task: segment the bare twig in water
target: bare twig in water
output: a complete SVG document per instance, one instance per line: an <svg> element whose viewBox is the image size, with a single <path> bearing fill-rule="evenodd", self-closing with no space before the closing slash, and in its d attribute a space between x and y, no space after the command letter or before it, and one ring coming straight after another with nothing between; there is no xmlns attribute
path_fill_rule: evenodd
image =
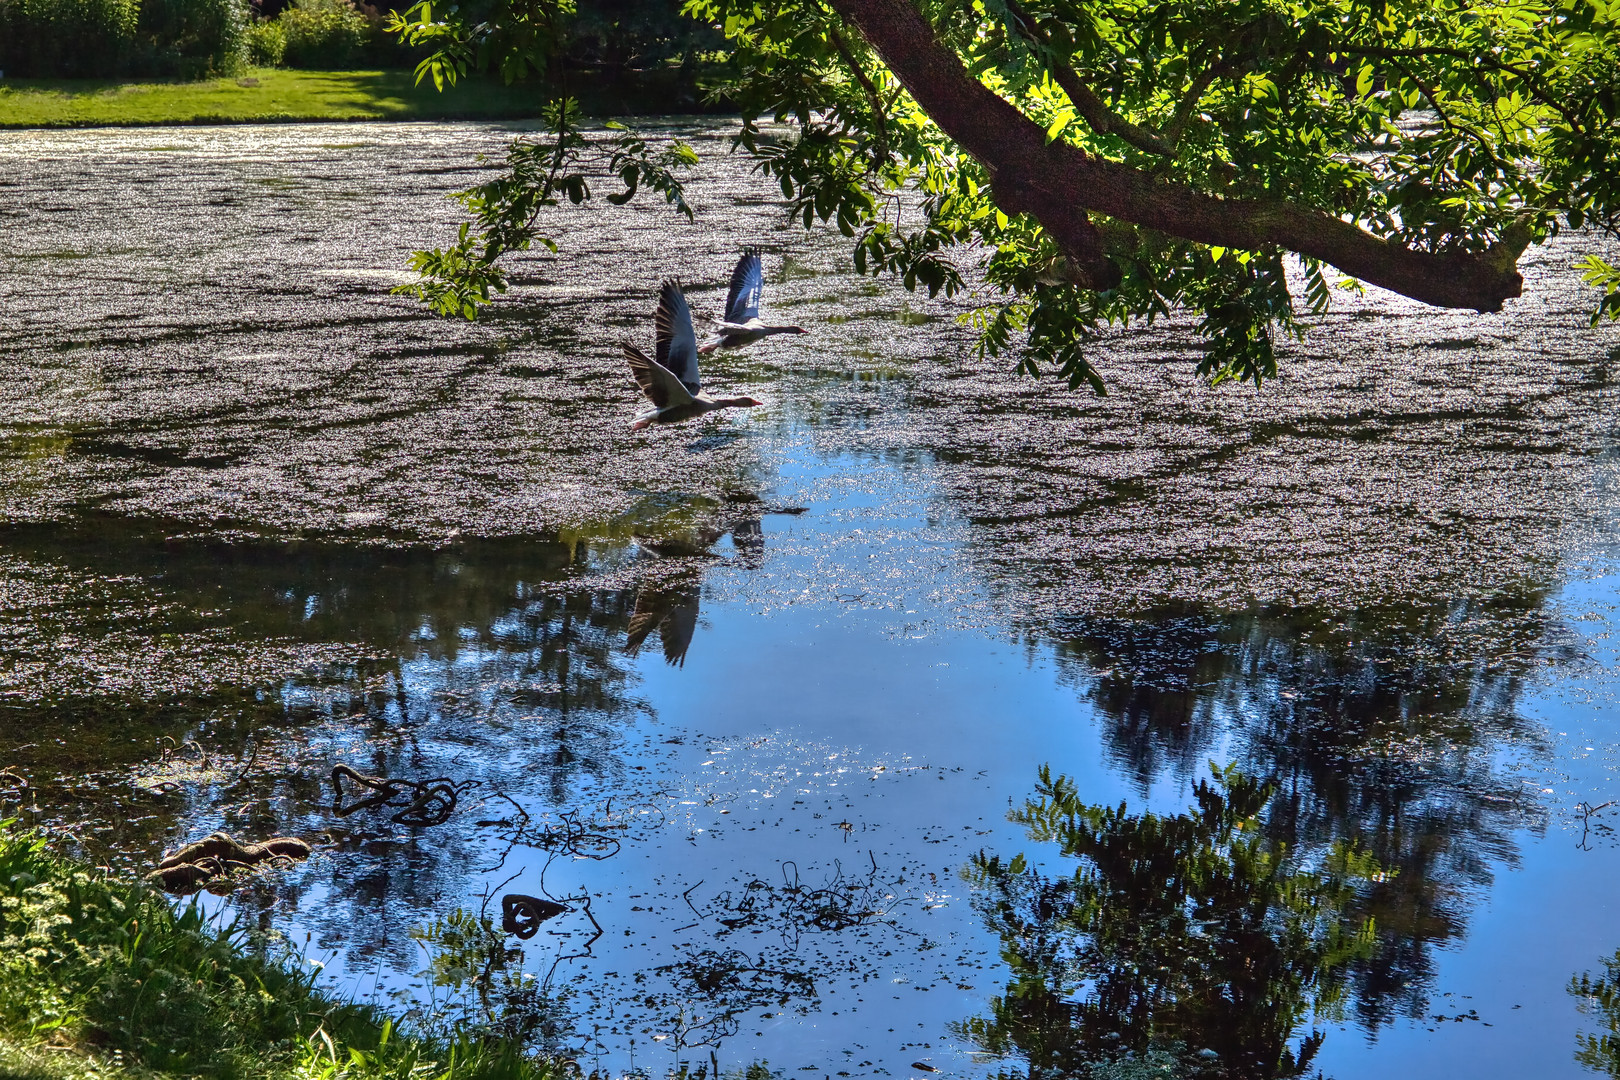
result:
<svg viewBox="0 0 1620 1080"><path fill-rule="evenodd" d="M491 794L510 803L522 818L522 822L516 826L511 837L507 838L507 845L500 857L493 865L478 872L483 873L492 873L503 867L506 860L527 829L531 817L523 807L503 791L495 790ZM503 822L481 822L477 824L503 824Z"/></svg>
<svg viewBox="0 0 1620 1080"><path fill-rule="evenodd" d="M255 741L250 748L250 751L246 763L228 783L229 785L233 785L242 781L255 765L258 751L258 743Z"/></svg>
<svg viewBox="0 0 1620 1080"><path fill-rule="evenodd" d="M1591 850L1588 840L1592 824L1591 819L1601 811L1615 805L1619 800L1610 800L1604 803L1594 806L1582 801L1575 804L1582 826L1582 836L1577 845L1577 850ZM1607 826L1600 824L1599 828L1605 831L1610 831Z"/></svg>
<svg viewBox="0 0 1620 1080"><path fill-rule="evenodd" d="M604 930L593 915L590 892L586 891L575 897L563 897L565 901L580 905L579 909L593 925L595 932L577 952L559 954L554 960L541 983L542 987L549 990L557 968L566 960L586 958L591 957L594 944L603 936Z"/></svg>

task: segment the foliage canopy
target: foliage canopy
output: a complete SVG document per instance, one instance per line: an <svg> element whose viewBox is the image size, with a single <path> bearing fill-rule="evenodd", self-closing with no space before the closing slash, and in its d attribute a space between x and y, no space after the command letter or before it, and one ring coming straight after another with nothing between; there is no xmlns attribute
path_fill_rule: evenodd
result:
<svg viewBox="0 0 1620 1080"><path fill-rule="evenodd" d="M1301 333L1285 255L1299 256L1306 307L1325 310L1335 287L1374 283L1426 303L1494 312L1523 287L1516 263L1526 248L1572 228L1590 240L1620 236L1620 3L1615 0L1101 0L685 0L684 13L723 32L731 50L724 78L710 89L739 107L744 122L734 144L780 185L790 213L807 225L829 221L854 240L856 267L949 295L965 286L960 259L983 257L985 282L1001 297L975 317L989 353L1021 352L1020 368L1104 388L1085 351L1100 327L1191 309L1206 345L1200 371L1214 380L1262 380L1276 373L1275 335ZM396 24L401 33L436 47L419 72L441 82L480 65L512 77L543 71L577 19L572 0L504 0L475 20L421 2ZM418 256L423 283L406 287L444 312L469 314L505 281L495 261L524 242L537 206L562 193L555 167L477 196L477 220L455 250ZM1604 292L1596 315L1620 316L1620 274L1594 242L1575 268ZM588 197L590 164L568 123L558 124L544 152L581 168L567 197ZM645 181L640 165L618 157L594 169ZM681 206L675 173L653 186Z"/></svg>

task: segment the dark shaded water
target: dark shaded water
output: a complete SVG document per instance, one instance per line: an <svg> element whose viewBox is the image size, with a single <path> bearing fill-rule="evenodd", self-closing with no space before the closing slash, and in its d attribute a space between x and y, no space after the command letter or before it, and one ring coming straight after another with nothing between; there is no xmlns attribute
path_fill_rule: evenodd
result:
<svg viewBox="0 0 1620 1080"><path fill-rule="evenodd" d="M351 992L396 997L428 1019L486 1007L584 1063L616 1072L764 1058L785 1073L1071 1072L1157 1034L1180 1040L1209 1074L1277 1075L1302 1057L1329 1074L1583 1075L1578 1038L1606 1022L1570 984L1619 950L1611 799L1620 799L1611 647L1615 332L1584 330L1587 298L1547 275L1573 258L1573 246L1537 255L1527 296L1499 318L1446 313L1348 294L1265 391L1199 386L1187 327L1117 335L1098 351L1112 395L1081 398L977 360L959 312L853 276L842 238L802 235L708 129L686 130L710 154L691 227L652 207L559 212L562 253L524 260L510 298L479 325L435 323L386 293L411 247L442 241L477 150L498 151L510 131L473 125L10 133L0 136L0 636L0 796L107 862L144 869L164 850L223 826L251 838L292 831L321 842L309 864L263 876L227 901L237 915L289 938ZM710 309L739 246L768 247L767 304L816 332L716 360L708 379L771 404L665 432L628 433L635 402L615 342L649 338L652 290L673 273ZM449 916L509 891L553 896L573 909L515 948L481 1000ZM467 782L451 820L428 828L333 812L327 774L340 762L366 773ZM1088 827L1036 840L1016 821L1044 766L1073 778ZM1206 786L1203 818L1184 817L1213 761L1271 785L1241 814L1242 790ZM1237 856L1251 840L1281 858L1275 874Z"/></svg>

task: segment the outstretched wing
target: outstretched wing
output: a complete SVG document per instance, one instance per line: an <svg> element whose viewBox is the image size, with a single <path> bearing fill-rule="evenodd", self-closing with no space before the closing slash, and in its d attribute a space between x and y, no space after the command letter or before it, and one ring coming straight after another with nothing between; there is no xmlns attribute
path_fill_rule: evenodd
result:
<svg viewBox="0 0 1620 1080"><path fill-rule="evenodd" d="M664 658L671 666L682 666L696 629L700 598L699 590L684 587L672 590L643 590L637 595L635 607L628 629L625 650L634 657L654 629L659 630Z"/></svg>
<svg viewBox="0 0 1620 1080"><path fill-rule="evenodd" d="M690 310L678 281L670 280L663 283L656 315L656 361L677 377L689 393L696 394L701 389L697 361L697 345Z"/></svg>
<svg viewBox="0 0 1620 1080"><path fill-rule="evenodd" d="M725 313L725 323L742 324L759 317L759 305L763 282L763 271L758 249L747 249L735 267L731 278Z"/></svg>
<svg viewBox="0 0 1620 1080"><path fill-rule="evenodd" d="M684 667L684 659L689 649L696 629L699 610L699 593L694 590L683 590L667 616L660 625L661 642L666 663L678 667Z"/></svg>
<svg viewBox="0 0 1620 1080"><path fill-rule="evenodd" d="M634 611L627 629L626 652L631 656L636 656L641 646L647 637L668 614L663 606L655 602L651 595L645 592L638 595Z"/></svg>
<svg viewBox="0 0 1620 1080"><path fill-rule="evenodd" d="M654 406L659 409L692 403L694 399L680 379L672 372L647 356L634 346L627 343L622 345L623 354L641 391Z"/></svg>

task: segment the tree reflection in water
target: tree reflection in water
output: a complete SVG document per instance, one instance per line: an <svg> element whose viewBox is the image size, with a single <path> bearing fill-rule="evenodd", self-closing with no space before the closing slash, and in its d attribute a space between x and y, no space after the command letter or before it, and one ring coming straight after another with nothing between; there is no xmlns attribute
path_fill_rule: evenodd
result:
<svg viewBox="0 0 1620 1080"><path fill-rule="evenodd" d="M1011 975L1005 995L991 1000L989 1014L958 1024L957 1033L993 1056L1022 1058L1032 1078L1112 1075L1129 1061L1150 1053L1172 1057L1175 1076L1256 1080L1304 1075L1323 1039L1317 1030L1296 1039L1296 1028L1313 1015L1334 1014L1342 1004L1350 963L1373 948L1371 920L1355 913L1355 899L1383 876L1373 859L1343 842L1308 859L1267 835L1262 816L1272 794L1266 784L1230 768L1194 785L1194 809L1168 816L1083 804L1073 783L1042 769L1036 797L1013 815L1034 840L1057 844L1062 855L1082 860L1072 877L1053 877L1034 868L1020 855L1008 860L982 853L969 866L979 912L1000 940Z"/></svg>
<svg viewBox="0 0 1620 1080"><path fill-rule="evenodd" d="M1505 747L1538 752L1542 729L1517 713L1524 677L1539 663L1568 663L1577 657L1572 635L1548 613L1543 594L1332 612L1299 609L1216 615L1188 611L1160 613L1150 618L1073 620L1058 647L1071 679L1103 715L1105 744L1116 765L1146 793L1161 777L1189 779L1217 752L1276 792L1260 823L1273 842L1301 851L1324 851L1349 839L1393 873L1353 898L1354 915L1372 919L1377 947L1352 962L1350 1006L1359 1022L1371 1029L1402 1015L1422 1015L1434 974L1433 948L1463 936L1473 897L1490 885L1496 868L1517 865L1516 830L1542 828L1544 815L1533 790L1501 767Z"/></svg>
<svg viewBox="0 0 1620 1080"><path fill-rule="evenodd" d="M1598 1023L1600 1030L1596 1033L1582 1033L1577 1038L1576 1062L1591 1070L1620 1080L1620 949L1613 956L1602 961L1603 972L1600 976L1585 972L1571 979L1569 991L1577 1000L1580 1012Z"/></svg>
<svg viewBox="0 0 1620 1080"><path fill-rule="evenodd" d="M92 516L80 522L8 526L5 546L91 595L114 594L122 636L100 647L86 692L70 687L29 707L29 721L0 730L0 758L30 776L40 809L30 821L67 823L94 860L145 868L161 850L219 827L247 837L292 834L331 838L311 867L245 888L235 900L264 929L296 912L315 933L314 948L340 950L351 967L409 969L419 958L407 931L457 896L500 854L503 828L469 824L515 813L495 792L521 800L536 823L562 809L590 815L609 794L626 804L637 792L625 741L649 708L632 690L636 620L674 599L640 634L657 631L667 656L684 659L695 630L702 572L719 557L708 549L729 531L737 562L756 564L764 543L756 511L701 507L636 545L617 539L470 538L438 545L360 544L348 539L278 540L197 535L181 523ZM333 818L328 776L340 761L368 775L474 781L451 828L395 827L385 813ZM27 659L60 649L59 610L0 608L0 631ZM137 683L160 704L166 679L178 698L147 730L132 727L128 699L91 693L103 684ZM158 767L161 748L184 743L198 748L168 765L162 789L129 785ZM259 663L235 686L236 655L267 653L282 666ZM108 637L90 624L70 631L98 641Z"/></svg>

